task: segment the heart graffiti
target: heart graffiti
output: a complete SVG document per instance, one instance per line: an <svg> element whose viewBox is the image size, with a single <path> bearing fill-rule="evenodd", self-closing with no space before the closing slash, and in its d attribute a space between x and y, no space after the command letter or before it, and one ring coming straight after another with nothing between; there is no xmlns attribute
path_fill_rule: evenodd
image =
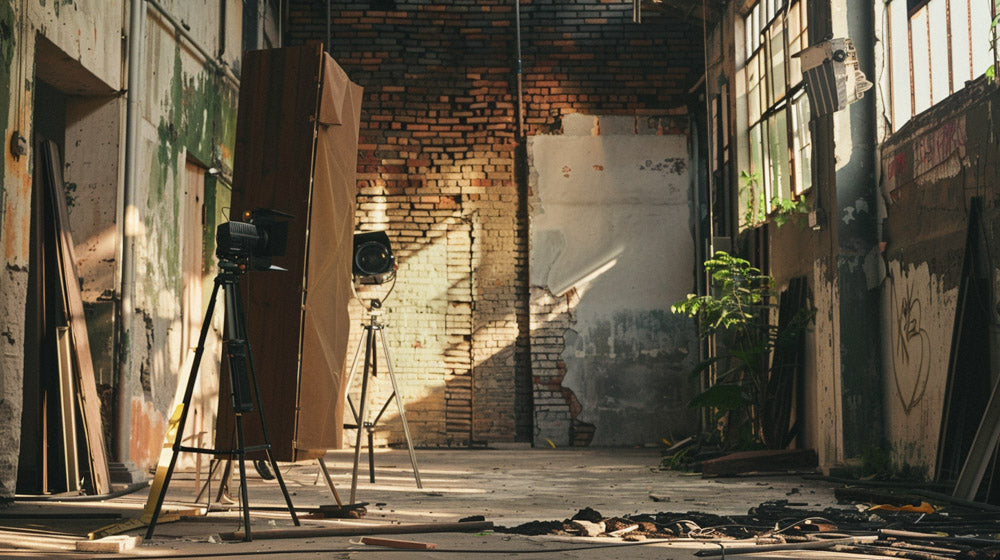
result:
<svg viewBox="0 0 1000 560"><path fill-rule="evenodd" d="M914 296L912 285L907 285L905 297L896 298L895 279L891 283L894 312L893 373L897 395L907 416L925 397L930 374L930 355L931 349L929 335L921 324L922 309L920 300Z"/></svg>

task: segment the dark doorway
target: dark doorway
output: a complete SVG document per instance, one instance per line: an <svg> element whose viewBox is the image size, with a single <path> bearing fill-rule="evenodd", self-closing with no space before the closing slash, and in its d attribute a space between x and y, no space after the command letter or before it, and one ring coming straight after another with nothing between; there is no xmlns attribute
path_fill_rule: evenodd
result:
<svg viewBox="0 0 1000 560"><path fill-rule="evenodd" d="M65 133L66 97L46 82L37 81L34 85L35 107L32 125L34 169L31 221L28 291L25 306L25 345L23 402L17 488L18 493L52 493L78 489L78 482L67 479L67 454L64 448L63 430L64 420L60 409L59 352L59 327L64 325L65 312L57 257L52 205L43 182L42 142L51 140L62 149ZM70 460L75 459L75 453L70 453Z"/></svg>

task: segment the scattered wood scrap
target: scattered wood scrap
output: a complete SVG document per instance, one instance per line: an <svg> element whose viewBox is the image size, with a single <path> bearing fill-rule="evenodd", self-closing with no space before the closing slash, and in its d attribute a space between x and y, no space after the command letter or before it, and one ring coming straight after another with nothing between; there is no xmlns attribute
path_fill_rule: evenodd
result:
<svg viewBox="0 0 1000 560"><path fill-rule="evenodd" d="M423 550L436 549L438 544L413 541L372 537L365 537L360 540L363 544L375 546L381 546L391 548L417 550Z"/></svg>
<svg viewBox="0 0 1000 560"><path fill-rule="evenodd" d="M717 458L701 462L702 473L706 476L731 476L754 472L794 471L815 469L818 465L818 457L813 449L797 449L793 450L767 450L736 452Z"/></svg>
<svg viewBox="0 0 1000 560"><path fill-rule="evenodd" d="M340 536L358 536L380 534L407 534L445 532L475 532L493 529L493 522L459 522L455 523L399 524L384 524L364 526L312 528L296 528L253 531L254 540L261 539L310 538ZM223 541L233 541L244 540L244 532L227 532L219 535Z"/></svg>

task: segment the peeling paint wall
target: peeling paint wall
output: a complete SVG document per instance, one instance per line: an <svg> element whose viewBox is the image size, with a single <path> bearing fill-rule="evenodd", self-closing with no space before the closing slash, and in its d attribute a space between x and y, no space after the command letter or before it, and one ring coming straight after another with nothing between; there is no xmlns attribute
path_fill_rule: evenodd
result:
<svg viewBox="0 0 1000 560"><path fill-rule="evenodd" d="M5 346L0 374L0 437L11 443L0 452L0 500L13 491L17 471L25 348L24 323L30 237L33 155L31 122L35 108L34 89L43 81L65 98L64 178L96 377L105 407L104 430L109 440L116 430L110 414L117 356L114 345L119 291L127 52L128 4L97 0L0 2L0 92L7 108L0 116L4 134L2 225L5 268L0 284L0 332ZM136 282L136 341L130 348L137 371L130 372L133 416L131 442L133 459L140 468L149 467L158 455L181 364L191 350L181 347L179 302L181 291L179 240L194 235L206 253L207 274L211 276L214 224L228 218L228 189L209 179L206 223L184 223L178 204L184 186L182 172L187 158L229 173L235 136L236 83L224 77L150 5L146 15L143 67L146 79L140 95L139 165L142 233ZM226 19L220 26L222 3L211 0L160 0L161 7L187 27L194 40L218 62L238 71L242 25L242 1L225 0ZM16 129L29 140L29 154L16 159L6 143ZM217 376L209 359L202 375ZM201 403L214 411L214 394ZM217 355L217 344L208 348Z"/></svg>
<svg viewBox="0 0 1000 560"><path fill-rule="evenodd" d="M130 349L135 370L131 372L131 460L142 469L155 464L171 409L179 398L178 385L186 382L188 369L183 366L193 349L185 346L183 326L188 320L200 324L201 317L189 319L182 308L184 281L181 250L184 237L196 236L205 256L202 311L207 307L213 271L214 242L206 232L214 232L216 224L228 219L228 189L221 183L210 181L205 190L205 199L211 198L211 212L206 208L205 223L187 223L183 212L186 162L192 160L204 169L215 167L225 174L231 172L235 137L237 86L214 69L186 40L178 40L173 26L153 9L147 13L143 65L142 117L139 126L139 179L136 200L143 229L136 242L135 320ZM210 444L215 415L218 368L218 338L222 329L221 307L217 307L210 344L199 372L200 387L209 393L196 396L200 429L191 425L188 436L203 430L202 443ZM220 52L218 2L163 2L164 8L178 21L191 24L189 32L208 53ZM229 2L226 7L239 13L239 3ZM238 46L229 46L225 53L239 53Z"/></svg>
<svg viewBox="0 0 1000 560"><path fill-rule="evenodd" d="M938 462L950 374L958 384L982 384L981 403L972 398L951 407L976 408L977 418L985 404L986 389L998 376L996 344L999 320L995 287L1000 265L993 250L1000 238L1000 152L995 115L1000 107L1000 91L980 80L916 117L881 146L882 192L885 201L884 240L888 273L882 290L884 314L882 359L885 371L885 401L892 455L897 464L914 466L932 478L941 466ZM984 310L982 320L992 342L978 348L957 348L954 339L973 196L983 201L983 211L979 230L980 248L974 255L979 271L976 276L986 278L986 299L972 295L968 304ZM958 352L975 361L977 371L964 370Z"/></svg>
<svg viewBox="0 0 1000 560"><path fill-rule="evenodd" d="M658 442L661 438L696 430L695 416L685 405L696 391L689 374L696 352L696 335L691 321L669 314L668 306L690 292L693 249L689 225L690 209L687 135L663 133L663 122L658 118L570 116L563 120L563 134L532 137L528 146L533 196L531 218L532 347L536 412L536 444L548 440L558 445L632 445Z"/></svg>
<svg viewBox="0 0 1000 560"><path fill-rule="evenodd" d="M121 88L121 8L97 1L80 0L73 2L1 2L0 8L0 87L5 102L0 121L3 125L3 179L1 236L4 250L5 272L0 282L0 299L3 309L0 328L5 346L0 382L0 437L8 443L0 453L0 500L13 491L17 474L23 396L23 369L25 365L25 306L29 275L28 265L31 248L32 173L36 164L32 148L33 130L34 93L39 80L45 80L68 96L94 95L98 91L108 94ZM26 141L27 153L19 157L11 155L9 140L16 130ZM70 189L78 186L70 180Z"/></svg>
<svg viewBox="0 0 1000 560"><path fill-rule="evenodd" d="M0 196L0 240L4 256L4 268L0 277L0 374L0 441L15 442L19 440L21 424L23 369L24 311L23 306L27 293L28 231L30 223L30 191L28 174L25 159L15 160L8 150L4 149L0 165L2 176L2 190ZM0 2L0 98L3 102L0 112L0 123L5 139L10 137L10 124L17 112L12 91L15 54L23 39L17 29L17 20L10 2ZM12 499L14 495L18 460L17 446L6 444L0 452L0 504Z"/></svg>

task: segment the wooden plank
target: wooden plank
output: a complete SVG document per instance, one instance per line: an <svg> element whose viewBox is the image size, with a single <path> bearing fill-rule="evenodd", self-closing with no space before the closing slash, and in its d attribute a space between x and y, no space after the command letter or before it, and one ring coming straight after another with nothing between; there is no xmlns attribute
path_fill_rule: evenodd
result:
<svg viewBox="0 0 1000 560"><path fill-rule="evenodd" d="M437 549L437 544L431 543L374 537L362 537L361 542L366 545L379 546L398 549L421 550Z"/></svg>
<svg viewBox="0 0 1000 560"><path fill-rule="evenodd" d="M411 534L445 532L476 532L493 529L493 521L474 522L429 523L421 524L391 524L339 527L309 527L252 531L253 539L316 538L338 536L359 536L381 534ZM225 541L244 540L244 532L234 532L220 533L220 538Z"/></svg>
<svg viewBox="0 0 1000 560"><path fill-rule="evenodd" d="M780 471L815 468L818 464L818 457L813 449L800 449L796 450L769 450L738 452L714 459L701 462L702 471L704 475L730 476L747 472Z"/></svg>
<svg viewBox="0 0 1000 560"><path fill-rule="evenodd" d="M953 496L968 500L975 500L978 491L1000 437L1000 379L993 386L987 407L973 440L972 445L960 473L953 492Z"/></svg>
<svg viewBox="0 0 1000 560"><path fill-rule="evenodd" d="M96 387L95 376L82 300L79 275L77 271L74 245L69 227L68 212L63 185L61 158L56 143L50 140L42 142L43 171L52 199L56 229L58 233L58 249L62 264L61 274L65 291L67 316L72 337L77 386L87 444L90 454L91 477L95 493L102 494L110 492L110 479L101 420L100 403Z"/></svg>
<svg viewBox="0 0 1000 560"><path fill-rule="evenodd" d="M73 378L71 335L68 327L56 327L56 343L59 371L59 396L62 425L62 438L66 476L66 489L71 492L79 490L80 479L77 452L75 392Z"/></svg>
<svg viewBox="0 0 1000 560"><path fill-rule="evenodd" d="M142 536L130 536L118 535L103 538L96 540L85 540L76 542L76 550L83 552L112 553L122 553L137 548L142 542Z"/></svg>

